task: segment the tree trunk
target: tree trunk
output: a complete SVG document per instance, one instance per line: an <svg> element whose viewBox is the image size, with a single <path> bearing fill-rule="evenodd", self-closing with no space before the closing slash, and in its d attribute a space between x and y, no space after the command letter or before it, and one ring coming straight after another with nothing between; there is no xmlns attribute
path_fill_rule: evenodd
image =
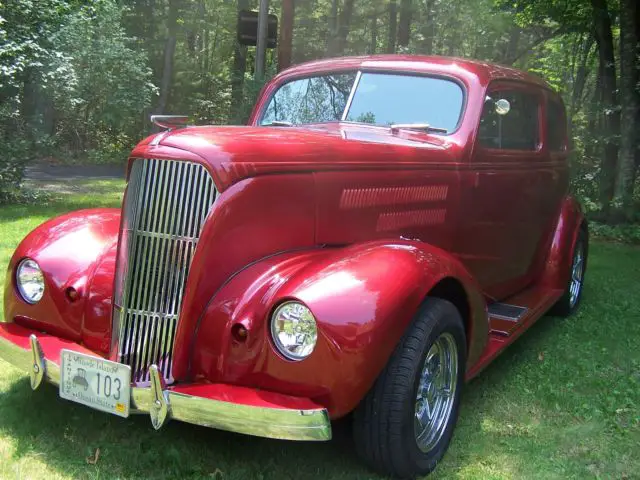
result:
<svg viewBox="0 0 640 480"><path fill-rule="evenodd" d="M603 113L604 154L601 166L600 189L600 201L603 207L603 213L608 216L610 209L610 204L613 198L618 159L618 146L615 138L619 133L619 115L616 94L616 79L615 62L611 21L607 6L606 0L591 0L593 11L596 40L598 44L600 69L602 73L600 85L601 93L601 109Z"/></svg>
<svg viewBox="0 0 640 480"><path fill-rule="evenodd" d="M397 5L396 0L389 0L388 11L389 17L388 36L386 52L391 54L395 53L395 46L397 26Z"/></svg>
<svg viewBox="0 0 640 480"><path fill-rule="evenodd" d="M210 33L208 28L205 28L203 34L203 72L208 75L209 69L209 61L210 57L209 52L209 37Z"/></svg>
<svg viewBox="0 0 640 480"><path fill-rule="evenodd" d="M345 0L343 8L339 15L338 22L339 22L337 39L335 53L337 55L342 55L346 47L348 32L349 34L354 5L354 0Z"/></svg>
<svg viewBox="0 0 640 480"><path fill-rule="evenodd" d="M411 0L401 0L401 4L400 11L398 27L397 40L397 44L400 46L409 46L412 14L412 5Z"/></svg>
<svg viewBox="0 0 640 480"><path fill-rule="evenodd" d="M638 146L640 125L637 121L639 117L640 107L640 96L637 89L639 77L638 73L640 49L638 47L637 27L636 22L638 6L636 0L620 0L620 84L621 114L621 132L619 164L615 186L615 192L614 197L617 204L621 205L625 216L629 217L631 213L633 200L633 193L636 171L636 154Z"/></svg>
<svg viewBox="0 0 640 480"><path fill-rule="evenodd" d="M377 13L373 13L371 20L371 30L370 39L369 54L375 54L377 50L378 23Z"/></svg>
<svg viewBox="0 0 640 480"><path fill-rule="evenodd" d="M433 55L433 46L435 33L434 12L434 6L435 0L426 0L426 20L424 23L423 33L424 39L422 49L423 53L427 55Z"/></svg>
<svg viewBox="0 0 640 480"><path fill-rule="evenodd" d="M280 35L278 47L278 72L290 66L292 57L292 40L294 16L294 0L282 0L281 12Z"/></svg>
<svg viewBox="0 0 640 480"><path fill-rule="evenodd" d="M640 7L636 6L636 15L635 19L636 33L636 39L640 42ZM636 168L640 170L640 144L636 144L636 151L635 155L636 159ZM636 120L636 125L640 127L640 112L638 110ZM638 77L640 77L640 60L636 66L639 71L637 73ZM640 86L638 86L637 94L640 95Z"/></svg>
<svg viewBox="0 0 640 480"><path fill-rule="evenodd" d="M165 43L164 50L163 70L160 85L160 92L156 112L162 114L166 112L171 86L173 74L173 66L178 26L177 22L179 11L178 0L169 0L169 11L167 23L167 27L168 31Z"/></svg>
<svg viewBox="0 0 640 480"><path fill-rule="evenodd" d="M328 57L334 56L337 42L338 30L338 0L332 0L330 14L328 20L328 31L327 40L326 53Z"/></svg>
<svg viewBox="0 0 640 480"><path fill-rule="evenodd" d="M588 120L587 131L587 135L585 139L585 157L592 162L601 155L601 147L597 141L597 137L599 134L601 121L600 123L601 116L600 113L601 97L602 69L600 65L598 65L591 100L589 103L587 116Z"/></svg>
<svg viewBox="0 0 640 480"><path fill-rule="evenodd" d="M519 46L521 34L521 28L514 24L513 24L509 31L509 37L507 42L503 45L502 54L495 58L496 62L505 65L512 65L515 60L513 59L517 59L519 55Z"/></svg>
<svg viewBox="0 0 640 480"><path fill-rule="evenodd" d="M575 115L582 107L582 101L584 89L589 72L587 65L590 53L592 49L595 39L591 33L587 33L586 37L582 43L574 81L570 109L570 118L572 119Z"/></svg>
<svg viewBox="0 0 640 480"><path fill-rule="evenodd" d="M231 100L230 117L231 123L236 124L241 123L242 119L242 107L244 99L244 79L246 70L247 58L247 46L240 44L236 39L234 50L233 66L231 82ZM248 0L238 0L237 7L238 13L243 10L248 8Z"/></svg>

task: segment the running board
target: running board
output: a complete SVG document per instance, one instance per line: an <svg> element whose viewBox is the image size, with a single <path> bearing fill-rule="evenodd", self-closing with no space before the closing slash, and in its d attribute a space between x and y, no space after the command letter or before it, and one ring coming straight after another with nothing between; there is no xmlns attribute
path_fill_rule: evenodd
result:
<svg viewBox="0 0 640 480"><path fill-rule="evenodd" d="M502 303L493 303L488 305L490 334L485 349L477 363L466 373L467 380L473 378L507 347L526 331L554 305L563 294L563 290L534 286L504 299ZM507 313L507 308L503 311L504 305L510 307Z"/></svg>
<svg viewBox="0 0 640 480"><path fill-rule="evenodd" d="M500 303L496 302L488 305L488 312L490 317L501 319L514 322L518 322L527 312L528 308L504 303Z"/></svg>
<svg viewBox="0 0 640 480"><path fill-rule="evenodd" d="M509 337L513 335L524 326L527 325L544 314L557 300L562 295L562 291L549 289L534 286L499 302L492 303L487 306L488 310L490 333L504 337Z"/></svg>

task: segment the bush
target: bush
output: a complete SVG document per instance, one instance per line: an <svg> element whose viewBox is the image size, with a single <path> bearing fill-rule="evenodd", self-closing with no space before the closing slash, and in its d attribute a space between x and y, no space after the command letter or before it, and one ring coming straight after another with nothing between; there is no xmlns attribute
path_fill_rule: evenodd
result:
<svg viewBox="0 0 640 480"><path fill-rule="evenodd" d="M595 222L590 222L589 227L590 234L603 240L619 242L623 243L640 244L640 224L627 224L611 225Z"/></svg>
<svg viewBox="0 0 640 480"><path fill-rule="evenodd" d="M0 135L0 145L2 145L2 155L0 158L0 203L4 203L8 201L13 200L19 195L19 188L23 178L26 165L32 160L32 150L28 142L21 138L13 139L3 138L5 135Z"/></svg>

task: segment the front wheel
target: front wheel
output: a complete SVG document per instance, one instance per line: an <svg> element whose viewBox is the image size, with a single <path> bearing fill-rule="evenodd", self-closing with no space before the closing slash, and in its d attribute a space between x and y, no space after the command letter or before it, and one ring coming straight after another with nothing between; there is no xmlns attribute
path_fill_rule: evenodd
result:
<svg viewBox="0 0 640 480"><path fill-rule="evenodd" d="M358 453L366 462L381 473L404 478L427 474L434 469L445 453L451 438L458 414L466 361L466 346L464 326L458 310L450 302L436 298L428 298L423 305L376 382L354 413L354 439Z"/></svg>

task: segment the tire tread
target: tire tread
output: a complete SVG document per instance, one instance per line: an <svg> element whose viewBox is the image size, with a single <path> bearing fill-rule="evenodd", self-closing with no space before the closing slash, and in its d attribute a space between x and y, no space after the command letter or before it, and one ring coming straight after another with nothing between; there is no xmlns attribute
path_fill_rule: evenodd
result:
<svg viewBox="0 0 640 480"><path fill-rule="evenodd" d="M403 444L403 420L406 412L407 392L413 392L413 386L420 364L421 348L439 317L453 315L462 323L457 310L450 302L437 298L427 298L421 307L413 322L407 330L371 389L354 413L354 423L353 432L357 453L376 470L383 473L405 478L416 474ZM426 469L425 473L435 468L436 461Z"/></svg>

